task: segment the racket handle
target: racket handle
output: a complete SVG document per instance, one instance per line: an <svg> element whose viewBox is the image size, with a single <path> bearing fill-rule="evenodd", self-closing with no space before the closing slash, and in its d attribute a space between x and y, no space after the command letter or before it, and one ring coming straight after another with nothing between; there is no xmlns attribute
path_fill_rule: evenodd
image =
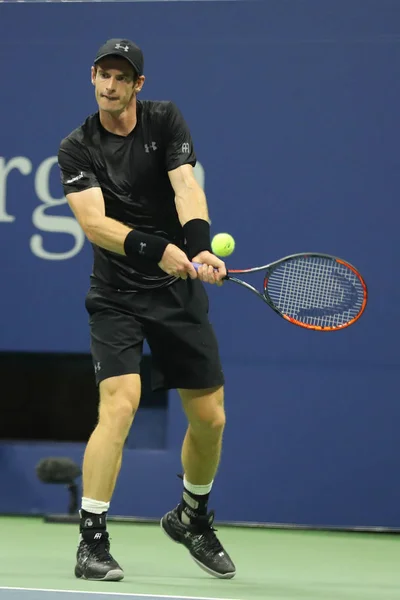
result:
<svg viewBox="0 0 400 600"><path fill-rule="evenodd" d="M198 270L198 269L201 265L201 263L193 262L192 263L192 264L196 271ZM224 278L224 279L228 279L229 277L228 271L227 270L227 274ZM213 269L216 271L219 269Z"/></svg>
<svg viewBox="0 0 400 600"><path fill-rule="evenodd" d="M194 267L196 271L197 271L200 266L202 266L202 263L192 262L192 264ZM218 269L214 269L214 271L218 271Z"/></svg>
<svg viewBox="0 0 400 600"><path fill-rule="evenodd" d="M192 263L192 264L196 271L198 270L198 269L201 265L201 263L193 262Z"/></svg>

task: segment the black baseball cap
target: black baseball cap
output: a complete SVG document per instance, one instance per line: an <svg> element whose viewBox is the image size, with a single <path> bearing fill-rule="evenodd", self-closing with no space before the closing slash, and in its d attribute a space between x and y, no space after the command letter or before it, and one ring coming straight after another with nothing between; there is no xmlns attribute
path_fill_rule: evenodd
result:
<svg viewBox="0 0 400 600"><path fill-rule="evenodd" d="M143 54L140 48L130 40L114 38L105 42L99 49L94 60L94 65L103 58L114 55L123 57L131 64L139 76L143 75L144 63L144 59Z"/></svg>

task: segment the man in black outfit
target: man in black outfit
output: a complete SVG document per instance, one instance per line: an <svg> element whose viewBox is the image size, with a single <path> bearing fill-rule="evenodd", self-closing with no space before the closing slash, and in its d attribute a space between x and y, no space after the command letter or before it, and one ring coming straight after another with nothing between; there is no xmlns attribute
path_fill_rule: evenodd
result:
<svg viewBox="0 0 400 600"><path fill-rule="evenodd" d="M189 426L182 445L183 492L180 504L161 519L161 527L170 538L184 545L201 568L218 578L233 578L235 566L217 538L213 526L214 513L207 510L208 499L219 463L225 419L223 396L224 380L216 338L208 318L208 298L202 282L220 284L226 273L225 264L211 252L209 219L206 198L193 173L196 159L189 130L180 112L172 102L138 101L137 96L144 84L142 52L132 41L123 39L110 39L98 50L92 69L92 78L99 110L61 142L58 159L65 194L73 212L93 247L94 265L85 305L90 317L91 349L95 374L100 394L98 423L87 444L83 464L83 493L80 524L80 539L75 570L76 577L97 580L121 580L125 573L111 555L106 519L121 464L123 447L137 409L141 393L140 364L144 338L148 341L152 354L154 388L178 389ZM196 271L193 262L201 265Z"/></svg>

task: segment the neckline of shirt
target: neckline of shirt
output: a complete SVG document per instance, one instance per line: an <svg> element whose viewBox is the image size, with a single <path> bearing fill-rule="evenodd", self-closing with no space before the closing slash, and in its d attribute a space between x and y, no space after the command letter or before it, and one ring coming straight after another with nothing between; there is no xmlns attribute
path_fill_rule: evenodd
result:
<svg viewBox="0 0 400 600"><path fill-rule="evenodd" d="M117 134L109 131L102 124L100 118L100 114L98 110L97 117L98 123L103 133L118 139L122 140L126 140L132 138L137 130L140 124L141 113L142 111L142 106L140 101L137 101L137 120L135 125L133 129L126 135Z"/></svg>

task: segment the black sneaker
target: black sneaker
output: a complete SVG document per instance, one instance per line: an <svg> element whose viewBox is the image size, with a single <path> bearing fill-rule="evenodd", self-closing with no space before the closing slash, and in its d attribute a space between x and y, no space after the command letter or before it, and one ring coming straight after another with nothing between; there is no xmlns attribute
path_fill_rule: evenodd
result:
<svg viewBox="0 0 400 600"><path fill-rule="evenodd" d="M77 553L77 563L75 569L75 576L82 579L104 581L117 581L122 580L124 576L124 572L109 552L110 548L109 535L107 532L95 534L102 537L91 542L87 542L81 539Z"/></svg>
<svg viewBox="0 0 400 600"><path fill-rule="evenodd" d="M161 527L170 539L185 546L189 551L195 562L204 570L211 575L220 578L229 579L234 577L236 573L236 569L233 563L216 536L213 526L214 516L213 510L206 516L197 518L196 523L188 525L183 524L179 516L178 508L167 513L161 520Z"/></svg>

